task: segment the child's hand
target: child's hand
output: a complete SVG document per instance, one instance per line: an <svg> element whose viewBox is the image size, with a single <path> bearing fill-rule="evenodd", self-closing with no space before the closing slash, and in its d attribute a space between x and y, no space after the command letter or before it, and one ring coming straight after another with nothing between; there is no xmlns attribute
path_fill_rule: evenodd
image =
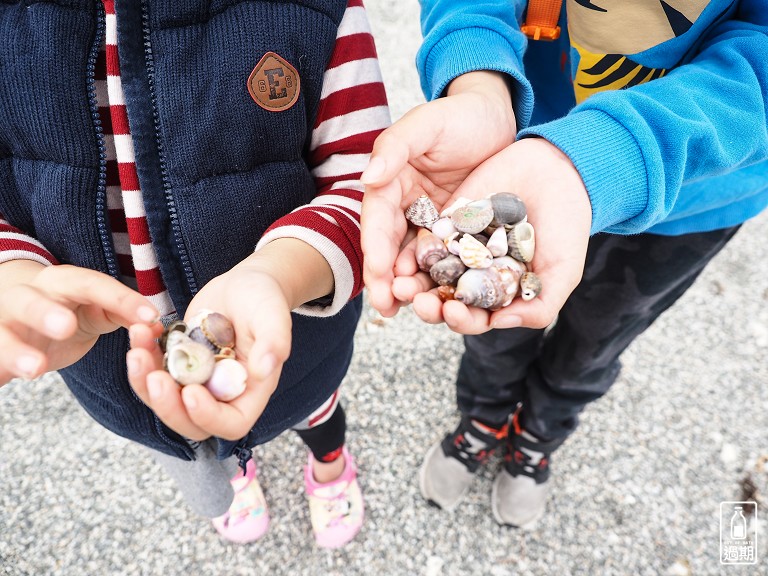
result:
<svg viewBox="0 0 768 576"><path fill-rule="evenodd" d="M131 350L128 355L130 382L135 391L166 425L188 438L199 439L214 436L236 441L248 433L262 413L277 386L283 365L291 351L292 309L316 296L292 285L291 278L300 269L302 282L313 284L319 296L329 293L334 285L329 267L326 276L312 266L318 262L305 254L294 256L278 248L293 240L280 239L269 244L228 272L212 280L193 299L186 313L187 318L206 308L223 314L233 322L235 329L237 359L245 365L249 375L244 393L230 402L218 402L205 387L192 385L181 387L162 369L162 353L152 336L142 326L131 329ZM322 265L328 265L319 254L304 244L318 257ZM295 261L304 263L299 269L294 265Z"/></svg>
<svg viewBox="0 0 768 576"><path fill-rule="evenodd" d="M527 302L517 298L508 306L495 312L467 306L457 301L441 302L435 290L427 291L434 285L428 275L418 273L412 246L405 248L398 258L393 290L396 297L404 301L412 301L414 310L424 321L432 323L446 322L452 330L465 334L477 334L496 328L524 327L543 328L552 322L570 294L580 281L583 272L591 223L591 204L580 175L568 158L552 144L540 138L528 138L513 144L478 167L457 191L454 199L461 196L476 199L498 191L512 192L522 198L526 205L528 216L536 231L536 248L531 267L542 282L543 288L539 297Z"/></svg>
<svg viewBox="0 0 768 576"><path fill-rule="evenodd" d="M6 262L0 266L0 385L15 377L33 378L47 371L60 369L76 362L92 348L99 336L136 323L144 324L149 332L159 335L162 326L156 322L158 312L147 299L113 278L99 272L67 265L44 266L30 260Z"/></svg>
<svg viewBox="0 0 768 576"><path fill-rule="evenodd" d="M496 72L471 72L454 80L449 87L448 96L414 108L377 138L370 162L361 179L366 184L361 217L361 239L365 260L364 277L371 304L386 317L394 315L402 303L396 300L392 292L393 270L397 256L406 240L407 224L403 212L420 194L427 194L439 209L444 204L472 170L488 158L514 141L516 125L509 89L503 76Z"/></svg>

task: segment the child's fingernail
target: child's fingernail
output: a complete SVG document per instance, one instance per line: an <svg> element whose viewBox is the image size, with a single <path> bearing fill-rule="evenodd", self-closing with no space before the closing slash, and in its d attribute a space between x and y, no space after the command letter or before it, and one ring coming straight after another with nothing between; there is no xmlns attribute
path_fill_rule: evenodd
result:
<svg viewBox="0 0 768 576"><path fill-rule="evenodd" d="M129 356L126 361L128 373L131 377L135 376L139 373L140 367L140 361L137 359ZM149 381L148 383L148 389L149 387Z"/></svg>
<svg viewBox="0 0 768 576"><path fill-rule="evenodd" d="M376 182L384 173L386 166L384 160L378 157L372 157L369 162L367 167L363 172L360 179L364 184L368 184Z"/></svg>
<svg viewBox="0 0 768 576"><path fill-rule="evenodd" d="M271 354L266 354L259 362L257 366L257 372L256 376L260 379L263 379L270 375L274 370L276 365L276 361L275 357Z"/></svg>
<svg viewBox="0 0 768 576"><path fill-rule="evenodd" d="M162 384L159 378L159 376L151 374L147 376L146 386L149 394L150 400L155 401L160 399L162 392Z"/></svg>
<svg viewBox="0 0 768 576"><path fill-rule="evenodd" d="M63 336L67 330L69 319L67 315L58 311L51 311L44 316L44 326L49 335L56 336Z"/></svg>
<svg viewBox="0 0 768 576"><path fill-rule="evenodd" d="M497 329L504 329L517 327L521 326L522 322L521 317L514 315L510 315L504 316L498 318L492 322L492 328Z"/></svg>
<svg viewBox="0 0 768 576"><path fill-rule="evenodd" d="M196 409L198 405L197 400L194 396L184 396L183 401L186 407L190 410L194 410Z"/></svg>
<svg viewBox="0 0 768 576"><path fill-rule="evenodd" d="M148 323L152 323L156 322L159 318L157 312L153 308L146 306L141 306L137 311L138 317L143 321Z"/></svg>
<svg viewBox="0 0 768 576"><path fill-rule="evenodd" d="M18 373L25 378L31 378L37 373L40 368L40 359L32 355L22 355L17 358L15 363Z"/></svg>

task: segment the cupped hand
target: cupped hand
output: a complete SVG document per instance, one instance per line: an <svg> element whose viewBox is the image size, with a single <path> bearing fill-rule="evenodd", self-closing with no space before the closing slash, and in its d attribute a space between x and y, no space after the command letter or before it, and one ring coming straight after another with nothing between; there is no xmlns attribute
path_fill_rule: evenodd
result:
<svg viewBox="0 0 768 576"><path fill-rule="evenodd" d="M248 376L244 393L227 403L216 400L205 387L192 385L181 387L162 368L162 352L151 334L142 327L131 327L131 350L128 355L129 380L136 393L166 425L187 438L198 440L213 436L236 441L248 433L262 413L277 386L283 364L288 358L291 348L291 308L283 288L273 275L258 265L258 259L242 262L226 273L210 281L193 299L186 313L188 318L205 309L221 313L233 322L236 336L235 350L237 359L247 368Z"/></svg>
<svg viewBox="0 0 768 576"><path fill-rule="evenodd" d="M404 216L405 209L421 194L428 195L438 208L447 202L469 173L485 160L515 140L516 124L507 80L501 74L483 71L469 73L454 80L449 87L447 96L419 106L410 111L377 138L369 164L361 178L366 185L361 214L361 241L365 258L364 279L372 306L385 316L393 316L402 304L392 293L395 261L403 245L408 239L408 224Z"/></svg>
<svg viewBox="0 0 768 576"><path fill-rule="evenodd" d="M454 331L465 334L478 334L492 329L517 327L544 328L554 320L570 294L580 282L583 273L592 218L590 200L579 173L565 154L548 141L538 138L526 138L509 146L479 166L457 190L451 201L459 197L475 199L497 192L511 192L517 194L526 204L528 219L535 229L536 244L535 255L530 265L543 284L541 295L527 302L517 297L508 307L492 312L474 307L468 307L457 301L441 302L428 278L416 272L412 251L403 250L398 259L396 268L400 276L394 279L393 289L400 299L413 302L414 311L426 322L435 323L444 322Z"/></svg>
<svg viewBox="0 0 768 576"><path fill-rule="evenodd" d="M46 371L60 369L75 363L91 349L101 335L134 324L143 324L150 333L158 334L163 327L157 322L158 312L147 299L110 276L91 270L69 265L45 266L29 261L15 261L2 264L3 288L0 303L0 385L15 377L33 378Z"/></svg>

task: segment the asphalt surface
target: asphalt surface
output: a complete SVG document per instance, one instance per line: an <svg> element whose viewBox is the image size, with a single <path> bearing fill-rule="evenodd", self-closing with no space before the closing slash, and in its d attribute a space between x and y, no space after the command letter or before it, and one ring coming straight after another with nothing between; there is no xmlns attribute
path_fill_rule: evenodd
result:
<svg viewBox="0 0 768 576"><path fill-rule="evenodd" d="M491 516L490 489L498 460L479 476L463 504L450 514L428 506L418 493L417 472L424 451L456 422L453 379L463 345L460 338L442 326L423 325L408 309L387 322L367 308L356 336L356 355L344 386L351 450L357 457L367 508L366 524L356 540L342 550L326 551L314 546L303 491L304 450L296 434L287 433L257 451L272 518L269 534L258 543L242 547L222 542L208 522L189 513L174 486L141 448L102 429L82 411L55 373L31 382L15 381L0 389L0 574L5 576L82 575L422 575L605 574L609 575L768 574L768 548L759 531L756 566L720 566L720 502L744 499L746 478L756 486L758 498L767 493L768 367L768 214L747 223L683 298L625 352L620 379L606 396L586 409L579 430L555 455L549 511L535 531L526 532L497 526ZM368 5L395 119L422 100L412 61L420 40L416 3L369 0ZM765 518L767 499L758 504L758 518Z"/></svg>

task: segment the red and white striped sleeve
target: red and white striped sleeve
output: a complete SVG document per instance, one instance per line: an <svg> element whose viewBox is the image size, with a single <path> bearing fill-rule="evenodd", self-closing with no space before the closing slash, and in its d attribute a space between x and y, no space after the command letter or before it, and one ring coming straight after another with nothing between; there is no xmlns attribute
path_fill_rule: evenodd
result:
<svg viewBox="0 0 768 576"><path fill-rule="evenodd" d="M55 265L59 263L54 256L37 240L13 226L0 213L0 264L12 260L32 260L45 265Z"/></svg>
<svg viewBox="0 0 768 576"><path fill-rule="evenodd" d="M302 314L316 316L329 316L336 313L363 289L362 267L363 259L360 241L360 212L364 187L359 178L368 161L375 139L391 122L385 91L373 38L362 0L350 0L338 30L334 51L325 72L318 114L311 138L309 162L318 192L312 202L275 221L259 242L256 249L277 238L290 237L303 240L319 251L327 260L334 274L335 287L332 302L326 307L304 305L295 311Z"/></svg>

